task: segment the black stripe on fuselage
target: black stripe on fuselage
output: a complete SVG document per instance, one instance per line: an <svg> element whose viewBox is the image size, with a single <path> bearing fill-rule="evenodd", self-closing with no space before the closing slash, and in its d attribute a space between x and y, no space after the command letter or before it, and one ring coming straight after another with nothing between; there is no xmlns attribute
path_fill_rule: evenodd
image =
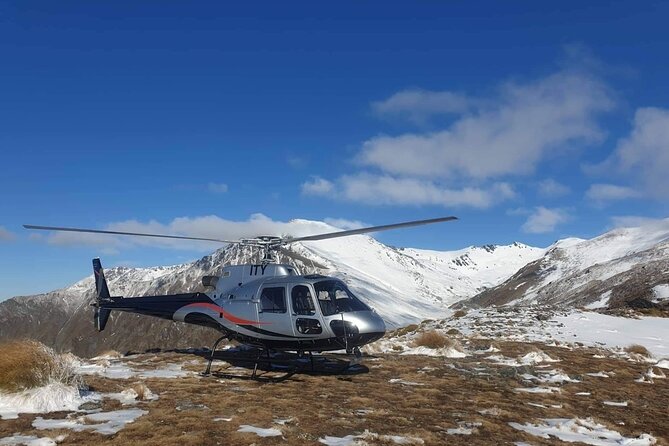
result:
<svg viewBox="0 0 669 446"><path fill-rule="evenodd" d="M122 298L113 298L100 301L100 307L113 310L142 314L172 320L175 312L183 306L194 303L214 303L205 293L186 293L169 295Z"/></svg>
<svg viewBox="0 0 669 446"><path fill-rule="evenodd" d="M250 331L251 331L268 336L281 337L290 339L294 338L299 339L309 339L302 337L289 335L281 334L266 330L250 325L240 325L239 326Z"/></svg>

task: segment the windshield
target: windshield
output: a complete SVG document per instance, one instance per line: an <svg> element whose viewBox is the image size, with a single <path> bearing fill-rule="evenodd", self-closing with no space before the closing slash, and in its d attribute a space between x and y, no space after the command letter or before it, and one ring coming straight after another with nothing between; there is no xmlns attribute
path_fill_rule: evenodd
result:
<svg viewBox="0 0 669 446"><path fill-rule="evenodd" d="M344 283L338 280L325 280L314 284L314 288L316 293L321 310L324 316L327 316L343 312L371 310L367 306L356 297L347 287Z"/></svg>

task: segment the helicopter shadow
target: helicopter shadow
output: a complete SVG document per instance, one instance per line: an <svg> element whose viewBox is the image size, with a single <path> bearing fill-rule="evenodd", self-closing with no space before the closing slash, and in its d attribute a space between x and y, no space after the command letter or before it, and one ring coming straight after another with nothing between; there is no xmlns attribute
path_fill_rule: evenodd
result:
<svg viewBox="0 0 669 446"><path fill-rule="evenodd" d="M266 350L245 346L215 351L213 357L212 368L210 375L217 378L251 380L263 382L281 382L301 375L324 376L349 376L369 373L369 368L351 359L350 355L338 354L300 355L291 352L273 351L268 354ZM212 356L209 350L190 352L208 361ZM251 370L252 374L244 373Z"/></svg>

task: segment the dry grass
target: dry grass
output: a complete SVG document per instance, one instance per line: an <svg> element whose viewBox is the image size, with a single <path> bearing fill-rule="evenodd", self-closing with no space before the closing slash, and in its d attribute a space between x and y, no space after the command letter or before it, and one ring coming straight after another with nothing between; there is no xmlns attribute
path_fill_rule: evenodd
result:
<svg viewBox="0 0 669 446"><path fill-rule="evenodd" d="M96 356L96 357L111 359L119 359L123 357L123 355L117 351L115 350L107 350Z"/></svg>
<svg viewBox="0 0 669 446"><path fill-rule="evenodd" d="M362 440L373 446L395 444L388 435L421 438L426 446L462 446L525 443L546 446L559 443L554 439L544 439L513 429L508 422L536 422L536 418L591 418L626 436L636 437L645 432L656 436L658 444L669 444L669 426L666 422L666 402L669 398L669 387L660 379L655 385L634 382L649 366L618 357L592 358L599 351L591 349L566 349L548 346L496 341L496 345L505 357L517 357L531 350L541 349L552 357L562 359L558 366L571 376L581 376L581 381L562 385L560 394L531 394L514 392L514 388L530 386L519 377L502 374L508 368L494 364L481 355L455 359L437 357L378 354L374 361L364 362L370 372L349 376L299 374L284 382L271 384L235 379L220 379L191 376L175 379L146 379L146 385L161 397L156 401L138 403L138 407L150 411L113 436L67 430L48 431L48 436L67 435L66 444L95 444L100 446L134 444L146 446L185 445L280 445L311 446L325 436L363 435ZM22 415L19 419L0 421L0 438L19 432L23 435L45 436L45 432L37 430L30 424L36 415ZM192 360L192 356L162 353L158 355L142 355L129 359L134 363L150 364L155 367ZM119 391L128 386L127 381L87 375L86 380L97 390ZM242 423L264 428L274 427L282 430L282 436L261 438L254 434L237 432ZM458 427L460 423L481 423L471 435L449 435L446 430ZM122 409L119 401L105 399L102 411ZM590 377L585 372L616 371L608 378ZM605 401L629 401L629 407L612 407L601 404ZM393 377L424 384L416 386L391 383ZM203 405L207 408L176 409L185 402ZM39 415L48 418L63 418L64 414ZM293 420L280 426L275 420L289 418ZM216 417L231 418L230 422L212 420ZM491 341L475 340L486 348ZM576 392L590 392L591 396L577 396Z"/></svg>
<svg viewBox="0 0 669 446"><path fill-rule="evenodd" d="M647 348L641 345L637 344L634 344L630 345L624 349L626 353L639 355L645 357L652 357L652 355L647 349Z"/></svg>
<svg viewBox="0 0 669 446"><path fill-rule="evenodd" d="M71 355L58 355L51 349L38 342L30 340L14 340L0 344L0 390L11 392L42 386L51 382L59 382L70 385L80 386L82 382L81 378L75 373Z"/></svg>
<svg viewBox="0 0 669 446"><path fill-rule="evenodd" d="M139 382L132 385L131 389L135 391L137 395L137 400L142 401L147 399L151 394L150 390L149 389L144 383L140 382Z"/></svg>
<svg viewBox="0 0 669 446"><path fill-rule="evenodd" d="M421 346L434 349L454 346L454 341L453 341L442 334L434 330L421 333L414 341L416 346Z"/></svg>
<svg viewBox="0 0 669 446"><path fill-rule="evenodd" d="M452 314L452 318L456 318L455 319L463 317L467 315L467 311L463 309L458 309L460 310L455 311L453 315Z"/></svg>
<svg viewBox="0 0 669 446"><path fill-rule="evenodd" d="M411 324L407 326L399 329L398 329L391 334L391 337L399 337L415 331L419 328L417 324Z"/></svg>

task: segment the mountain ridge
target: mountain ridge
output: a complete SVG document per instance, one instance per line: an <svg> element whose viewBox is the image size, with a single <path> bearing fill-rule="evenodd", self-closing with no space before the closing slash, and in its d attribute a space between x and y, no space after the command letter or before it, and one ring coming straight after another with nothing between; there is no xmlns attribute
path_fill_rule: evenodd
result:
<svg viewBox="0 0 669 446"><path fill-rule="evenodd" d="M501 249L467 248L449 253L441 253L439 259L433 258L438 252L389 247L368 236L358 235L350 237L309 243L296 243L279 252L279 261L292 264L305 274L315 272L338 277L347 282L353 291L377 310L391 327L397 327L432 317L443 317L451 313L449 305L464 298L473 296L490 283L489 266L505 264L505 275L510 275L521 265L543 253L541 249L518 244ZM156 347L178 348L211 344L218 334L214 330L132 314L113 313L106 330L98 334L93 327L91 302L94 297L94 282L91 275L67 287L38 295L12 298L0 303L0 338L31 337L57 349L72 351L83 356L95 355L106 349L139 350ZM201 276L219 274L223 265L258 262L258 252L248 247L230 245L193 262L178 265L144 268L113 267L105 270L111 293L128 297L198 291L202 291ZM518 251L516 264L507 262L501 254L506 250ZM465 265L450 261L469 253L473 261ZM478 263L487 257L487 262L478 267Z"/></svg>
<svg viewBox="0 0 669 446"><path fill-rule="evenodd" d="M454 251L438 251L387 246L369 236L363 235L305 243L295 243L278 251L279 262L292 264L305 274L314 273L336 276L348 283L353 292L377 310L391 329L428 319L438 319L450 316L454 308L467 307L545 305L565 308L582 307L599 310L631 307L642 308L669 308L669 218L653 226L615 229L592 239L569 238L560 240L547 248L536 248L517 242L507 245L472 246ZM215 330L131 314L113 313L106 330L100 334L94 330L90 303L94 297L94 282L91 275L67 287L38 295L13 298L0 303L0 338L31 337L62 351L72 351L82 356L91 356L107 349L123 351L156 348L181 348L211 344L218 334ZM105 270L111 293L128 297L202 291L201 276L218 275L225 264L259 263L258 251L246 246L230 245L192 262L176 265L145 268L114 267ZM302 224L310 230L336 229L323 223L304 220Z"/></svg>
<svg viewBox="0 0 669 446"><path fill-rule="evenodd" d="M669 283L669 218L654 223L637 227L618 228L588 240L572 238L560 240L547 248L544 256L526 265L505 281L457 304L458 307L468 306L472 307L534 305L558 305L568 307L584 307L588 309L614 309L627 308L666 309L669 304L655 289Z"/></svg>

